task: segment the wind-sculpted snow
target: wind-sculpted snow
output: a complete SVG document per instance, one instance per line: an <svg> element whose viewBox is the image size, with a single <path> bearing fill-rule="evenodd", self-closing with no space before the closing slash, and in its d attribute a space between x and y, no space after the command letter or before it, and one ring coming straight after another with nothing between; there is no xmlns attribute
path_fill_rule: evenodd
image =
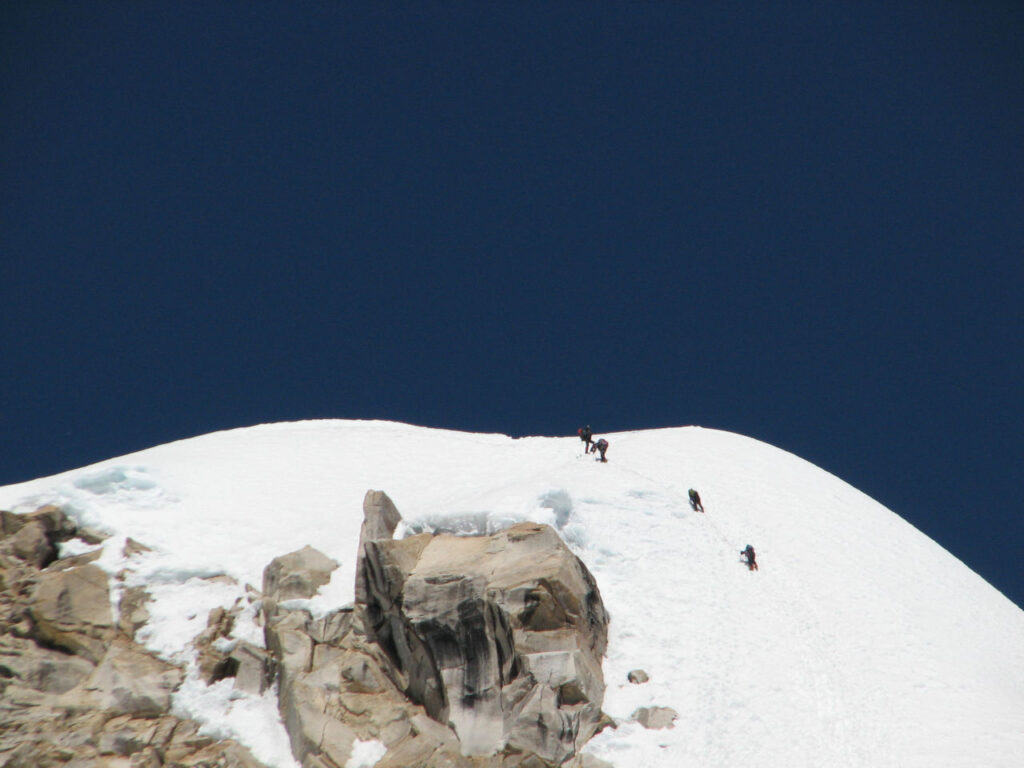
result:
<svg viewBox="0 0 1024 768"><path fill-rule="evenodd" d="M121 492L148 491L157 488L157 483L152 479L148 477L144 467L130 468L111 466L92 473L86 473L76 478L73 483L75 487L95 494L108 494Z"/></svg>
<svg viewBox="0 0 1024 768"><path fill-rule="evenodd" d="M155 599L140 637L165 657L188 660L188 642L213 606L227 604L261 581L262 568L276 556L311 544L341 565L309 606L324 611L352 600L362 498L369 487L387 489L410 529L474 534L532 519L555 527L595 576L610 617L604 708L620 725L595 737L585 750L621 768L848 766L975 766L1017 768L1024 748L1024 613L926 536L855 489L793 455L741 436L695 428L612 434L607 465L592 461L576 437L511 439L505 436L456 433L384 422L323 421L268 425L176 442L57 476L0 489L0 508L28 511L46 503L61 505L81 524L111 533L98 564L112 574L127 568L123 585L148 585ZM190 675L176 697L175 710L208 720L211 733L235 736L270 765L294 768L271 697L224 693L225 680L207 688ZM670 706L678 715L673 728L649 730L630 719L637 709ZM250 610L238 619L233 636L253 642L261 637ZM757 549L760 571L747 571L738 553L748 542ZM151 549L126 559L121 553L127 536ZM699 490L706 513L691 511L687 489ZM651 678L640 686L627 681L627 673L641 667Z"/></svg>
<svg viewBox="0 0 1024 768"><path fill-rule="evenodd" d="M395 535L396 538L423 533L439 534L444 533L469 536L490 535L506 529L520 522L533 521L543 518L558 530L564 530L571 519L573 507L572 501L566 490L550 490L537 498L537 506L529 515L525 509L520 513L497 514L489 510L457 513L441 511L421 516L414 520L402 521Z"/></svg>

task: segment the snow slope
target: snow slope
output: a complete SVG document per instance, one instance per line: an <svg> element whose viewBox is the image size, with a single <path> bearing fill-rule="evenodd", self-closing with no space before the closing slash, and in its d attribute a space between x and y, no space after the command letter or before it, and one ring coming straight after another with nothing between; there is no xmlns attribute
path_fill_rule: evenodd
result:
<svg viewBox="0 0 1024 768"><path fill-rule="evenodd" d="M111 572L129 568L129 584L146 584L157 600L144 636L148 645L168 658L189 661L188 642L204 625L209 608L234 602L247 582L260 587L263 567L274 557L312 543L342 565L310 607L322 611L351 600L362 497L369 487L387 491L413 530L441 527L473 531L527 519L553 524L594 573L611 616L605 710L623 724L596 737L586 750L622 768L850 766L1007 766L1024 765L1024 612L915 528L839 479L786 452L742 436L694 427L611 434L607 465L583 455L577 438L524 438L451 432L387 422L319 421L264 425L179 441L48 478L0 488L0 507L24 512L51 502L69 509L81 523L112 532L100 563ZM294 768L272 698L235 695L228 680L208 688L191 676L176 699L177 710L206 720L211 733L238 738L272 766ZM669 705L681 715L673 730L649 731L627 721L635 707ZM128 535L152 547L153 552L123 560L120 546ZM748 572L737 554L747 542L756 546L761 571ZM691 512L685 496L688 487L699 489L707 514ZM247 614L235 633L261 644L260 633ZM370 765L380 752L365 744L350 766ZM626 683L626 673L639 666L651 675L645 686ZM239 583L204 577L226 573Z"/></svg>

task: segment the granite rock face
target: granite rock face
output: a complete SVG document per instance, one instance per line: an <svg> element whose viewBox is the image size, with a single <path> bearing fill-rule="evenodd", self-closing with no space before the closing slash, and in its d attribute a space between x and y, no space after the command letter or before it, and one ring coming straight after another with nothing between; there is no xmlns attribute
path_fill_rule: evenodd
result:
<svg viewBox="0 0 1024 768"><path fill-rule="evenodd" d="M337 568L338 564L319 551L308 545L302 549L276 558L264 569L263 580L263 600L275 603L295 599L303 599L313 597L319 588L330 581L332 571Z"/></svg>
<svg viewBox="0 0 1024 768"><path fill-rule="evenodd" d="M378 740L391 747L413 734L412 720L421 712L391 681L385 670L389 662L375 644L369 642L351 605L315 620L305 609L287 607L278 585L306 583L307 587L301 595L290 592L292 600L315 595L314 581L301 576L311 568L324 565L327 560L322 554L307 548L275 559L264 571L263 609L266 646L277 671L279 707L290 741L293 755L301 764L323 768L342 768L350 758L355 740Z"/></svg>
<svg viewBox="0 0 1024 768"><path fill-rule="evenodd" d="M81 536L73 521L56 507L45 507L25 516L0 511L0 768L72 768L130 766L139 768L214 765L230 768L264 768L244 747L232 741L220 741L199 734L199 724L170 715L171 697L184 678L182 670L149 654L132 640L135 629L145 621L144 596L138 589L120 601L132 617L114 624L108 575L91 562L95 554L56 560L58 543L76 537L94 539L90 531Z"/></svg>
<svg viewBox="0 0 1024 768"><path fill-rule="evenodd" d="M357 606L372 637L384 649L395 668L394 680L437 721L452 724L466 755L488 755L506 747L535 754L556 765L568 760L596 732L604 690L601 663L607 641L607 617L593 577L550 527L525 522L488 537L420 536L399 540L365 541L358 568L367 582L367 604Z"/></svg>
<svg viewBox="0 0 1024 768"><path fill-rule="evenodd" d="M600 708L605 689L600 666L607 642L607 616L593 577L550 527L526 522L490 536L468 537L422 534L398 541L392 538L401 517L386 494L373 490L366 494L356 573L356 603L316 620L304 609L286 609L273 585L293 582L289 572L323 560L296 552L274 561L266 572L277 574L264 595L267 647L278 665L280 706L297 761L339 768L348 760L355 740L379 739L388 750L377 766L388 768L444 765L479 768L581 766L580 747L605 723Z"/></svg>
<svg viewBox="0 0 1024 768"><path fill-rule="evenodd" d="M31 600L30 610L37 638L44 643L98 663L106 653L106 649L116 632L110 602L110 592L107 581L107 574L95 565L86 563L66 570L40 572Z"/></svg>
<svg viewBox="0 0 1024 768"><path fill-rule="evenodd" d="M276 684L281 715L295 758L305 768L344 768L359 741L379 740L386 750L377 768L582 768L592 763L579 749L608 719L600 711L604 688L600 665L607 641L607 618L594 578L551 528L527 522L489 536L419 535L396 541L393 535L402 517L384 492L366 494L356 570L356 603L316 616L302 604L330 580L338 564L310 546L275 559L265 568L262 592L250 587L232 604L211 610L206 627L193 641L200 677L209 684L230 678L242 693L260 694ZM99 544L95 531L80 531L60 509L44 508L28 516L0 512L0 768L83 768L87 766L262 768L243 745L199 734L199 724L170 715L172 696L184 680L184 670L149 653L132 639L149 618L145 588L122 584L112 591L110 576L95 564L99 552L58 559L58 544L72 537ZM265 648L235 637L234 628L243 610L255 613L264 630ZM145 556L144 543L125 543L125 557ZM118 594L118 611L111 608L111 594Z"/></svg>

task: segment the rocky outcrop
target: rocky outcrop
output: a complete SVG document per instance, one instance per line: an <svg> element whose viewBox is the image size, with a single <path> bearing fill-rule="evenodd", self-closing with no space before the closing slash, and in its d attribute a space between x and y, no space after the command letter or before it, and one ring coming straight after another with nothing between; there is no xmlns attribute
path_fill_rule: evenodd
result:
<svg viewBox="0 0 1024 768"><path fill-rule="evenodd" d="M678 713L673 709L669 707L659 706L639 707L633 714L631 719L637 722L646 729L661 729L674 728L674 722L678 717Z"/></svg>
<svg viewBox="0 0 1024 768"><path fill-rule="evenodd" d="M26 515L19 515L6 511L0 511L0 537L2 537L4 551L37 568L43 568L55 559L57 555L56 545L71 538L76 528L58 507L48 505Z"/></svg>
<svg viewBox="0 0 1024 768"><path fill-rule="evenodd" d="M304 768L343 768L356 753L357 742L380 741L387 750L377 768L588 768L602 763L580 755L580 747L609 720L600 711L604 690L601 668L608 620L596 585L588 570L549 527L526 522L490 536L419 535L396 541L392 536L402 517L386 494L367 492L356 573L356 603L316 617L302 603L330 581L338 564L310 546L275 559L265 568L262 593L251 587L232 605L211 610L206 628L193 640L200 678L211 684L229 678L240 691L259 695L276 683L280 710L294 756ZM145 589L120 585L117 611L112 610L108 575L95 564L98 553L57 559L59 542L81 534L58 508L45 508L28 516L0 512L0 768L84 768L88 766L261 768L242 745L199 735L199 724L170 715L172 697L184 678L183 670L148 653L132 639L149 617ZM257 609L266 640L263 649L233 636L240 613ZM144 544L129 539L122 554L128 559L148 552Z"/></svg>
<svg viewBox="0 0 1024 768"><path fill-rule="evenodd" d="M390 540L402 518L392 501L384 492L371 490L364 496L363 509L363 519L357 552L360 558L369 541ZM357 568L355 584L355 599L357 604L367 606L370 598L367 585L367 579L364 568Z"/></svg>
<svg viewBox="0 0 1024 768"><path fill-rule="evenodd" d="M264 768L245 748L232 741L220 741L199 734L199 724L170 715L171 697L183 679L182 670L151 655L131 640L135 630L145 621L145 595L143 590L125 590L121 597L122 621L114 624L107 574L92 563L95 554L56 560L58 544L80 534L72 520L56 507L46 507L25 516L0 511L0 768L44 768L218 766L225 768ZM87 531L84 535L95 543L95 534Z"/></svg>
<svg viewBox="0 0 1024 768"><path fill-rule="evenodd" d="M628 681L633 684L643 684L649 682L649 676L643 669L635 669L628 672L627 677Z"/></svg>
<svg viewBox="0 0 1024 768"><path fill-rule="evenodd" d="M348 760L354 740L378 739L389 749L377 766L537 766L580 765L579 750L603 722L600 709L604 688L600 665L607 641L607 618L594 578L550 527L527 522L490 536L468 537L424 534L397 541L391 537L401 517L385 493L370 490L365 498L356 577L356 603L315 621L307 611L283 607L281 584L307 584L300 596L311 597L316 589L304 574L325 560L305 550L276 559L264 573L267 647L278 662L281 710L297 760L341 767Z"/></svg>
<svg viewBox="0 0 1024 768"><path fill-rule="evenodd" d="M525 522L489 537L419 536L400 541L380 540L365 543L358 566L368 582L367 604L360 607L369 631L393 662L396 682L439 723L451 722L466 755L488 755L506 747L535 754L556 765L572 757L597 728L604 689L600 663L605 650L607 618L592 576L550 527Z"/></svg>
<svg viewBox="0 0 1024 768"><path fill-rule="evenodd" d="M309 547L273 560L264 571L264 599L266 645L277 666L280 708L295 758L304 764L342 768L350 758L355 740L379 740L391 747L413 734L412 720L421 712L395 687L384 670L388 662L382 651L369 641L352 606L335 611L323 618L314 619L308 611L283 607L282 588L292 598L313 596L327 559ZM305 584L306 588L297 595L294 585ZM311 572L321 573L318 578L309 578Z"/></svg>
<svg viewBox="0 0 1024 768"><path fill-rule="evenodd" d="M228 678L233 679L233 686L236 690L259 695L266 691L273 683L277 672L277 663L268 651L249 642L232 638L231 634L238 615L243 608L241 598L229 609L219 607L212 610L208 617L207 628L196 637L191 645L196 649L200 677L209 685ZM248 586L246 600L251 603L259 599L259 593Z"/></svg>
<svg viewBox="0 0 1024 768"><path fill-rule="evenodd" d="M263 587L263 598L267 603L268 611L273 611L273 603L294 599L311 598L319 588L330 581L332 571L337 568L338 564L317 550L307 545L303 549L274 559L264 570Z"/></svg>
<svg viewBox="0 0 1024 768"><path fill-rule="evenodd" d="M94 663L99 663L116 632L114 624L106 573L92 563L77 566L59 570L47 570L40 573L30 600L29 611L34 624L36 639L43 644L83 657Z"/></svg>

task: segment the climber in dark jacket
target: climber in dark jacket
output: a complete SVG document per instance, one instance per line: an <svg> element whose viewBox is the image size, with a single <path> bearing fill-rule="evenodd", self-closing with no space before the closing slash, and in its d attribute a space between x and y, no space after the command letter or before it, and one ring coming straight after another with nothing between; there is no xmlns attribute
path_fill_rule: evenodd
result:
<svg viewBox="0 0 1024 768"><path fill-rule="evenodd" d="M740 552L740 554L746 557L748 568L750 571L758 570L758 566L755 557L756 557L754 548L748 544L745 549Z"/></svg>
<svg viewBox="0 0 1024 768"><path fill-rule="evenodd" d="M699 494L697 491L691 488L688 492L690 505L694 511L699 511L703 513L704 511Z"/></svg>
<svg viewBox="0 0 1024 768"><path fill-rule="evenodd" d="M592 432L591 427L588 425L578 430L579 437L585 444L585 453L589 453L592 445Z"/></svg>
<svg viewBox="0 0 1024 768"><path fill-rule="evenodd" d="M608 446L608 442L603 437L596 442L595 447L595 451L600 453L600 462L607 462L605 456Z"/></svg>

